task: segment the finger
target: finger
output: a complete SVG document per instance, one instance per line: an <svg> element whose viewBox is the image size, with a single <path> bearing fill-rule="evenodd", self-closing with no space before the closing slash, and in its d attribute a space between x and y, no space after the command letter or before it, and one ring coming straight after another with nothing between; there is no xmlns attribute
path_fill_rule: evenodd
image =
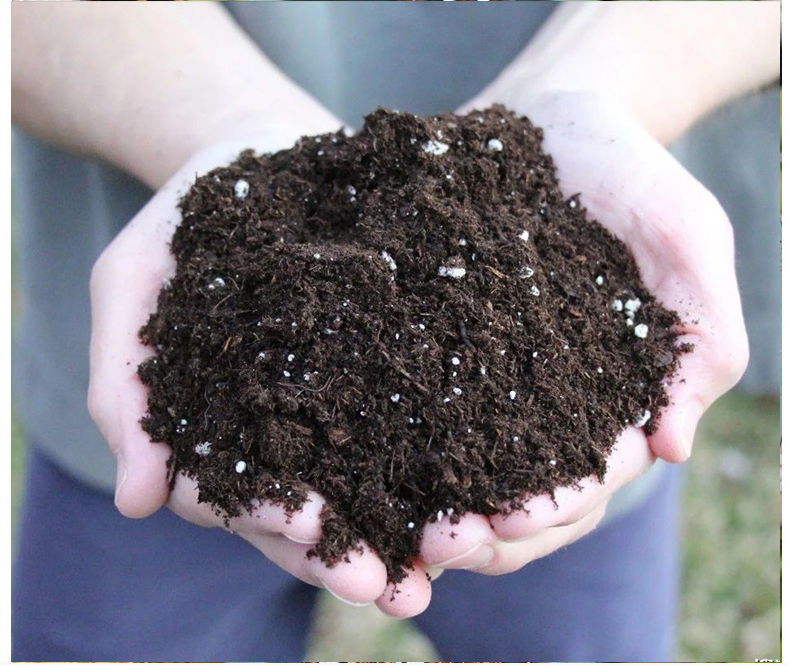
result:
<svg viewBox="0 0 790 666"><path fill-rule="evenodd" d="M382 594L376 601L377 607L387 615L398 618L406 618L415 616L423 612L429 605L431 598L431 577L425 564L418 561L413 561L413 570L407 570L407 577L397 584L389 583Z"/></svg>
<svg viewBox="0 0 790 666"><path fill-rule="evenodd" d="M443 569L451 568L456 569L472 568L482 566L490 560L493 554L490 544L497 538L487 517L477 514L466 514L461 516L457 524L452 524L446 515L442 520L424 525L420 554L423 561L432 567Z"/></svg>
<svg viewBox="0 0 790 666"><path fill-rule="evenodd" d="M554 500L548 495L542 495L526 500L521 508L514 511L500 513L490 517L490 523L497 537L504 541L516 541L531 537L550 527L573 524L608 500L612 494L646 472L653 463L653 457L643 432L635 428L628 428L621 433L607 459L607 470L602 483L594 476L586 477L579 482L578 486L565 486L555 489Z"/></svg>
<svg viewBox="0 0 790 666"><path fill-rule="evenodd" d="M310 544L299 544L279 535L239 532L239 535L255 547L263 554L282 569L309 584L325 589L342 601L351 605L362 606L372 603L382 594L386 585L386 570L383 564L367 545L362 544L362 552L352 551L348 553L348 559L329 567L316 556L307 557L312 548Z"/></svg>
<svg viewBox="0 0 790 666"><path fill-rule="evenodd" d="M239 516L227 519L217 513L209 503L198 502L198 487L196 482L182 474L178 474L168 502L169 508L182 518L205 527L213 527L224 526L235 532L244 533L258 533L264 535L282 535L292 541L303 544L315 544L321 539L321 512L324 506L324 500L316 493L310 490L306 501L300 509L289 515L283 506L266 501L256 502L249 512L245 511Z"/></svg>
<svg viewBox="0 0 790 666"><path fill-rule="evenodd" d="M690 456L699 419L708 407L719 397L732 387L742 375L748 361L748 344L744 335L740 337L740 330L736 327L733 331L736 339L719 343L712 331L683 337L694 344L694 351L681 357L680 368L667 387L669 405L662 411L657 430L648 439L654 455L670 462L683 462Z"/></svg>
<svg viewBox="0 0 790 666"><path fill-rule="evenodd" d="M127 285L122 290L115 277L104 273L101 284L94 281L91 286L93 322L90 356L91 367L88 399L89 411L106 440L117 461L116 504L123 515L131 517L143 517L157 510L167 498L167 476L166 463L170 456L170 448L161 443L152 443L149 436L140 428L139 420L147 412L147 391L137 375L137 366L151 353L136 338L141 323L133 313L148 312L151 306L146 304L144 309L138 309L137 303L155 301L154 290L144 291ZM130 309L121 306L128 294Z"/></svg>
<svg viewBox="0 0 790 666"><path fill-rule="evenodd" d="M513 572L521 568L530 562L545 556L564 546L577 540L594 529L605 515L606 502L593 510L578 521L570 525L560 526L547 528L530 538L517 543L497 542L494 547L494 556L490 563L476 570L476 572L488 575L499 575Z"/></svg>
<svg viewBox="0 0 790 666"><path fill-rule="evenodd" d="M693 344L693 351L680 356L680 367L668 384L669 405L662 411L658 430L649 439L654 454L670 462L683 462L690 454L697 424L703 412L719 397L733 386L742 375L748 362L748 345L734 269L734 250L732 230L724 212L712 196L684 172L682 177L693 182L685 190L685 199L673 198L671 204L664 202L659 207L647 209L642 213L649 222L640 228L644 252L649 247L658 248L671 266L663 265L664 276L657 267L663 264L657 258L654 262L655 278L645 269L646 282L665 305L677 311L683 323L676 328L681 337L678 341ZM696 234L678 234L677 225L684 222L699 227Z"/></svg>
<svg viewBox="0 0 790 666"><path fill-rule="evenodd" d="M316 556L309 560L309 570L324 588L339 599L352 605L366 605L378 599L383 593L387 584L386 566L364 541L360 546L360 550L352 549L337 563L329 567ZM302 546L309 549L311 546Z"/></svg>
<svg viewBox="0 0 790 666"><path fill-rule="evenodd" d="M137 375L137 366L150 353L136 340L137 326L112 317L116 308L106 307L107 293L92 285L93 326L90 353L91 370L88 397L88 407L92 417L116 458L117 471L115 501L119 511L127 517L138 518L150 515L163 505L168 496L167 463L172 451L164 444L151 442L149 436L141 429L139 421L147 409L147 391Z"/></svg>
<svg viewBox="0 0 790 666"><path fill-rule="evenodd" d="M137 375L137 366L153 353L139 341L138 332L149 312L154 311L163 280L174 272L175 262L168 249L164 222L145 226L146 219L168 220L168 214L174 215L174 203L166 193L160 193L149 202L104 252L94 266L90 282L92 321L90 352L90 382L88 396L89 411L117 459L116 503L121 513L130 517L143 517L157 510L167 499L166 463L171 449L162 443L153 443L138 423L147 410L147 391Z"/></svg>

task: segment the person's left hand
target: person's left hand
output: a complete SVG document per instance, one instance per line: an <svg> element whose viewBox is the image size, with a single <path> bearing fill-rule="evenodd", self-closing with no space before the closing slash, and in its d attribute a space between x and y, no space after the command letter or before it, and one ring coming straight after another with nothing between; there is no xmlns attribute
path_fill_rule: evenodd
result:
<svg viewBox="0 0 790 666"><path fill-rule="evenodd" d="M693 343L693 351L680 357L680 368L667 387L671 404L661 412L658 430L648 438L641 428L626 427L608 458L608 470L602 482L591 476L581 481L578 488L557 488L554 501L547 495L526 498L520 510L488 517L469 513L452 526L449 518L425 526L420 557L431 567L471 569L486 574L501 574L517 570L529 562L572 542L592 530L603 517L609 500L616 491L648 471L656 457L672 462L685 461L690 454L697 421L711 403L735 384L746 368L748 349L734 269L733 235L728 219L714 197L666 152L627 112L602 97L588 93L557 92L534 97L521 111L544 130L544 149L554 157L562 190L569 197L579 192L591 219L596 219L630 247L645 284L666 307L677 310L682 320L680 341ZM476 99L465 108L485 108L497 100Z"/></svg>

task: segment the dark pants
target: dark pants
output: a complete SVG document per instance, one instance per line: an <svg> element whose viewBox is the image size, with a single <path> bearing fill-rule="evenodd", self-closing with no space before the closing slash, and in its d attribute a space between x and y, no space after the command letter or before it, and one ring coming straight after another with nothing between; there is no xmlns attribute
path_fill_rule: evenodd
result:
<svg viewBox="0 0 790 666"><path fill-rule="evenodd" d="M303 661L317 591L284 573L239 538L223 531L195 527L163 509L147 520L125 520L116 510L111 497L74 482L34 448L30 454L27 494L13 574L12 605L12 660L20 661ZM679 473L672 469L647 501L573 545L509 575L495 578L450 571L435 582L433 602L416 621L434 643L444 661L657 661L673 659L678 573L676 528Z"/></svg>

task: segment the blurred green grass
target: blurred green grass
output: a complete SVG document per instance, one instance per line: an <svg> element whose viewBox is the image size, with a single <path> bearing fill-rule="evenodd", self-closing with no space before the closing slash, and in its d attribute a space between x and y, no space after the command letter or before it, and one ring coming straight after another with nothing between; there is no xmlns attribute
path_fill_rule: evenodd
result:
<svg viewBox="0 0 790 666"><path fill-rule="evenodd" d="M713 406L700 425L685 487L685 512L682 535L684 566L681 603L679 661L731 662L780 658L780 544L779 403L777 399L755 398L732 392ZM407 622L388 619L374 608L352 608L322 593L307 661L435 661L439 658L428 641ZM25 453L20 430L12 424L12 506L15 516L20 508Z"/></svg>

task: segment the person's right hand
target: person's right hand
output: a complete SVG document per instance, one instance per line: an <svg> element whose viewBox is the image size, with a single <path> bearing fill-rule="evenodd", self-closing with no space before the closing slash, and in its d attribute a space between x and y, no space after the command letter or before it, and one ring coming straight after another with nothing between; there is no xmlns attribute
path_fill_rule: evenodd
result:
<svg viewBox="0 0 790 666"><path fill-rule="evenodd" d="M166 463L172 452L167 444L152 442L139 423L147 409L147 390L136 373L139 364L154 352L139 341L138 332L155 308L162 283L175 273L175 261L168 244L181 217L176 203L194 181L196 175L230 162L244 147L266 152L284 147L289 142L282 136L213 145L194 156L171 178L117 236L97 260L91 276L92 333L90 351L89 411L117 460L115 503L122 514L131 518L144 518L165 505L184 519L205 527L224 527L224 523L208 504L198 504L196 482L178 474L173 490L169 491ZM228 527L289 573L308 583L325 589L352 605L376 602L380 609L390 615L405 617L422 612L430 600L430 585L425 566L417 561L394 595L383 562L364 544L362 552L350 551L348 559L328 568L318 557L306 558L306 554L321 537L320 515L325 501L317 494L311 493L308 503L289 518L281 507L263 501L254 512L232 519Z"/></svg>

